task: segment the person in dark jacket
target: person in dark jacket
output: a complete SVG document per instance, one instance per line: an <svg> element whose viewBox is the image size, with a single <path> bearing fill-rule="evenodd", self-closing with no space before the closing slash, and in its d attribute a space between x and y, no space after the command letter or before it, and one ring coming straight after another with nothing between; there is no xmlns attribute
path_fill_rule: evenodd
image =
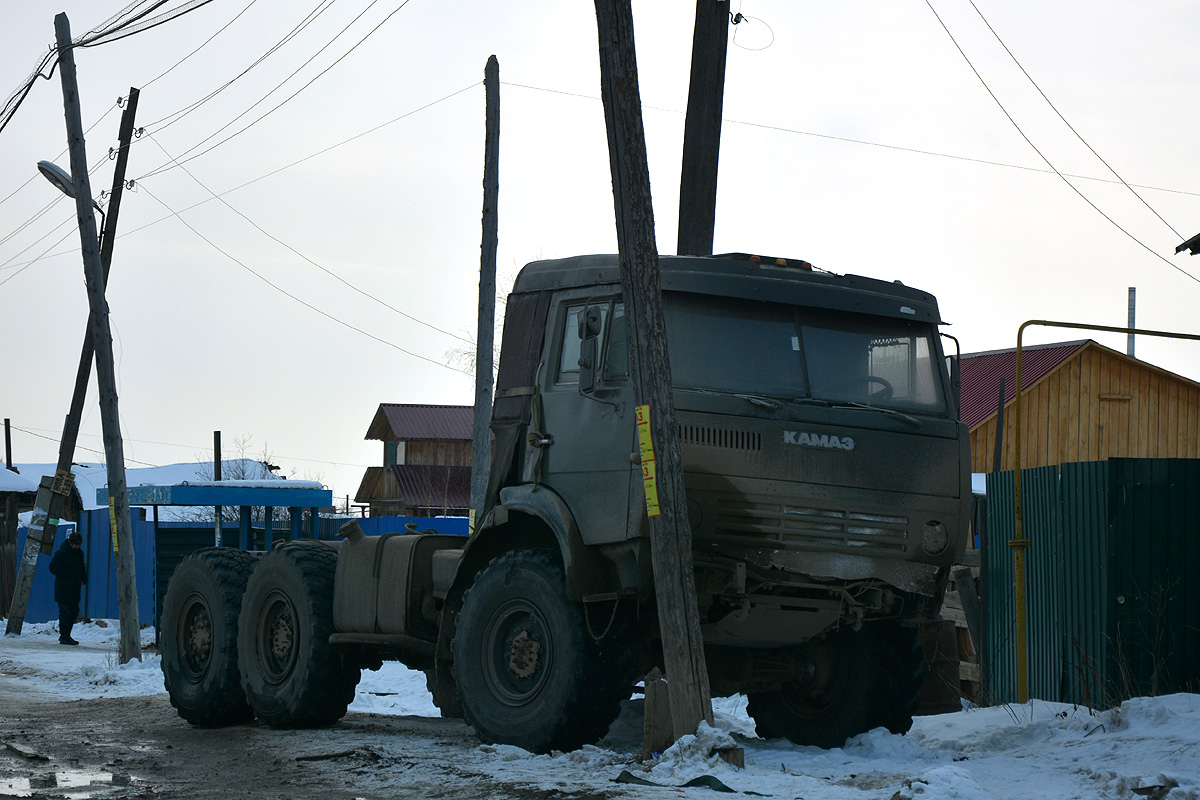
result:
<svg viewBox="0 0 1200 800"><path fill-rule="evenodd" d="M78 616L82 585L87 583L87 571L85 558L81 549L82 537L79 532L74 532L67 539L53 557L49 566L50 571L55 577L54 598L59 607L60 615L60 644L69 645L80 644L69 635Z"/></svg>

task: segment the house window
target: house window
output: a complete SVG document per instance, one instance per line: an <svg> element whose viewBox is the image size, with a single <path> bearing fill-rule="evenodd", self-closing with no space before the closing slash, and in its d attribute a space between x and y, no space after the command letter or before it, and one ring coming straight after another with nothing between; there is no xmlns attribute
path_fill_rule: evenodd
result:
<svg viewBox="0 0 1200 800"><path fill-rule="evenodd" d="M405 442L401 441L384 442L384 466L389 467L397 464L401 465L405 465Z"/></svg>

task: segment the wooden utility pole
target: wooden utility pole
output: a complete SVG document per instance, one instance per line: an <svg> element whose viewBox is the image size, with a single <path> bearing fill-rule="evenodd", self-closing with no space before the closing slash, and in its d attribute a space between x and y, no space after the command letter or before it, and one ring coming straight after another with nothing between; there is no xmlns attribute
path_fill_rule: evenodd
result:
<svg viewBox="0 0 1200 800"><path fill-rule="evenodd" d="M712 255L715 224L715 210L729 22L729 0L697 0L687 112L685 122L679 206L677 253L684 255Z"/></svg>
<svg viewBox="0 0 1200 800"><path fill-rule="evenodd" d="M43 478L39 487L14 590L6 626L6 634L21 634L39 552L49 555L53 548L57 524L73 486L74 477L71 469L86 397L95 350L95 341L90 318L85 333L72 398L61 438L55 476ZM138 88L131 88L122 116L119 134L119 148L114 167L114 176L100 249L103 285L107 283L125 179L129 147L132 139L139 94ZM90 206L86 216L91 217Z"/></svg>
<svg viewBox="0 0 1200 800"><path fill-rule="evenodd" d="M609 145L621 279L629 343L629 360L634 392L640 416L647 416L652 437L651 466L642 458L649 510L656 493L658 513L649 516L653 570L674 737L695 732L701 720L713 723L711 701L697 605L680 446L671 393L671 379L636 61L630 0L596 0L603 105Z"/></svg>
<svg viewBox="0 0 1200 800"><path fill-rule="evenodd" d="M490 426L492 404L496 271L498 240L498 171L499 149L499 69L496 55L491 55L485 67L485 148L484 160L481 262L478 301L478 315L472 465L470 498L472 531L482 513L489 478L491 461Z"/></svg>
<svg viewBox="0 0 1200 800"><path fill-rule="evenodd" d="M213 481L220 482L222 478L221 432L219 430L213 432L214 444ZM214 507L214 547L220 547L222 543L222 521L223 507L219 505Z"/></svg>
<svg viewBox="0 0 1200 800"><path fill-rule="evenodd" d="M141 657L134 551L120 427L108 303L105 296L104 274L92 204L72 42L67 14L61 13L54 17L71 166L90 312L89 324L94 344L109 494L110 521L113 532L113 545L116 556L119 613L121 626L118 657L121 664Z"/></svg>

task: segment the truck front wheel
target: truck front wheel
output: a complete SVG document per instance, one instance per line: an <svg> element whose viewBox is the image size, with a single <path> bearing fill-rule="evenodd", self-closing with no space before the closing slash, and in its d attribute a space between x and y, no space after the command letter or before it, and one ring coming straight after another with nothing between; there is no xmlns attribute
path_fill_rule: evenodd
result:
<svg viewBox="0 0 1200 800"><path fill-rule="evenodd" d="M454 673L465 716L483 741L512 744L534 752L575 749L602 737L619 713L621 700L628 698L631 686L629 670L622 667L629 649L625 624L614 624L598 642L589 634L583 605L568 600L563 570L552 551L527 549L502 554L481 571L465 596L453 643Z"/></svg>
<svg viewBox="0 0 1200 800"><path fill-rule="evenodd" d="M874 624L856 632L845 630L800 646L796 652L801 674L776 691L749 694L747 711L755 721L758 734L764 738L786 737L796 744L832 748L842 746L848 738L881 726L898 735L909 731L924 675L917 631L888 624Z"/></svg>
<svg viewBox="0 0 1200 800"><path fill-rule="evenodd" d="M228 548L204 548L185 557L174 572L164 599L161 621L162 670L170 701L183 719L197 726L214 726L246 722L254 718L239 681L237 650L238 622L243 593L256 560L250 553Z"/></svg>
<svg viewBox="0 0 1200 800"><path fill-rule="evenodd" d="M333 629L333 588L337 557L336 551L312 542L293 542L277 548L264 558L248 582L239 621L238 654L243 689L257 717L274 728L316 727L332 724L341 718L352 700L360 675L358 667L350 663L328 642Z"/></svg>

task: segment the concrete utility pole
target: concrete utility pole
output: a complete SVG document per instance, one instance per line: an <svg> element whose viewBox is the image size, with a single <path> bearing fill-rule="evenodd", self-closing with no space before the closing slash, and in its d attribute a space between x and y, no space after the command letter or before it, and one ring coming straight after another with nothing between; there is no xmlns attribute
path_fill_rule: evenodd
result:
<svg viewBox="0 0 1200 800"><path fill-rule="evenodd" d="M482 513L490 471L491 452L490 439L490 424L492 405L496 275L498 240L498 171L499 149L499 70L497 57L493 55L488 59L485 69L485 147L484 161L481 263L478 302L478 316L472 465L470 498L472 531Z"/></svg>
<svg viewBox="0 0 1200 800"><path fill-rule="evenodd" d="M729 23L729 0L697 0L688 101L685 123L679 206L677 253L684 255L713 255L718 168Z"/></svg>
<svg viewBox="0 0 1200 800"><path fill-rule="evenodd" d="M85 402L95 350L93 330L89 319L79 361L73 395L61 438L55 476L43 478L39 487L14 590L5 633L19 635L22 629L39 552L49 555L53 548L57 524L73 486L72 464ZM119 134L119 147L115 163L113 182L100 248L103 284L107 283L125 179L129 148L133 133L139 90L132 87L122 117Z"/></svg>
<svg viewBox="0 0 1200 800"><path fill-rule="evenodd" d="M71 165L90 311L89 325L94 343L109 494L110 519L117 565L118 601L121 630L119 645L119 663L125 663L141 656L134 553L118 406L108 305L105 296L104 270L97 240L96 222L91 207L92 202L69 21L64 12L54 18Z"/></svg>
<svg viewBox="0 0 1200 800"><path fill-rule="evenodd" d="M652 562L674 737L695 732L701 720L713 723L711 700L696 598L680 446L671 393L671 381L645 141L638 84L632 13L629 0L596 0L603 104L608 138L623 296L629 341L629 362L637 405L648 406L649 431L654 436L649 465L643 456L651 539ZM658 515L651 511L656 494Z"/></svg>

